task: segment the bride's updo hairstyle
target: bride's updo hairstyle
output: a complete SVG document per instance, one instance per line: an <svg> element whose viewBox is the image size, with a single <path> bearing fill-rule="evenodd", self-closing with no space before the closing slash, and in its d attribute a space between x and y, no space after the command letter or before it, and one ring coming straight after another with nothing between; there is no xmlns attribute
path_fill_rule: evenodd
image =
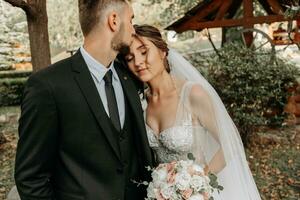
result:
<svg viewBox="0 0 300 200"><path fill-rule="evenodd" d="M156 28L152 26L148 25L134 25L134 28L136 33L135 37L141 41L143 44L143 41L141 37L145 37L153 43L157 48L166 53L166 56L164 60L164 65L168 73L170 73L170 69L169 64L167 58L168 53L169 49L167 44L162 38L162 36L159 30Z"/></svg>

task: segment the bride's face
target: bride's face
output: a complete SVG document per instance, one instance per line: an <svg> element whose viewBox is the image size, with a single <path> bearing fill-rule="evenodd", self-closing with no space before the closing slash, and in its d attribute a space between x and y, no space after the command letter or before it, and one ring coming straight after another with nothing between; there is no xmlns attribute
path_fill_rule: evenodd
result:
<svg viewBox="0 0 300 200"><path fill-rule="evenodd" d="M132 73L136 76L142 81L144 82L148 82L160 74L162 74L166 70L164 66L164 60L166 56L166 54L154 45L150 40L145 37L141 37L139 38L135 38L132 43L130 47L130 52L125 58L129 68Z"/></svg>

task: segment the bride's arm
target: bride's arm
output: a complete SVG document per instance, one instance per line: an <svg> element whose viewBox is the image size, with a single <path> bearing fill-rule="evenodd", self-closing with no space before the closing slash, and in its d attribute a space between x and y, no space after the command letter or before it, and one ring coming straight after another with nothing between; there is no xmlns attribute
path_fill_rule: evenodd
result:
<svg viewBox="0 0 300 200"><path fill-rule="evenodd" d="M218 132L219 132L212 102L209 95L207 93L200 85L193 85L191 89L190 98L191 109L194 115L202 126L205 128L220 145L220 147L217 152L213 155L212 159L208 162L207 170L211 172L216 174L222 170L226 165L226 164L220 141L220 138Z"/></svg>

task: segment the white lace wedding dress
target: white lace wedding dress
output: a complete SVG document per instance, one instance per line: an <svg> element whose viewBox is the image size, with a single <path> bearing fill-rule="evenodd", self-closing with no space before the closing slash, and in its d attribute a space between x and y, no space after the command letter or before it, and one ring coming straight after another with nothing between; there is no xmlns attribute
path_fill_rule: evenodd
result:
<svg viewBox="0 0 300 200"><path fill-rule="evenodd" d="M207 128L201 125L201 123L205 117L205 114L197 104L197 101L193 100L193 94L191 93L192 89L196 85L192 82L186 81L179 92L179 101L174 124L170 127L157 134L150 126L146 124L146 127L149 143L155 154L156 158L159 163L165 163L177 160L188 160L187 153L193 153L197 163L201 165L205 165L208 164L216 152L222 148L222 144L219 140L217 133L210 133ZM217 175L218 176L220 185L224 186L224 190L219 194L215 192L214 195L214 200L259 200L260 198L252 177L252 175L249 182L249 177L238 177L243 175L237 173L234 165L235 159L231 159L231 161L226 160L226 167L220 171ZM242 185L245 185L244 178L250 183L249 188L246 188ZM211 123L210 126L215 124L214 119L209 119L206 123ZM239 157L244 155L234 155ZM248 168L250 175L252 174Z"/></svg>

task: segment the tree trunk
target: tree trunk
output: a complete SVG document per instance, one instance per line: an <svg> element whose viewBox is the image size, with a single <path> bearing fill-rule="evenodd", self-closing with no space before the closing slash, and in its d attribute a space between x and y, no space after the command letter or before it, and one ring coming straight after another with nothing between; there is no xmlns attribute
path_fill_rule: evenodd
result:
<svg viewBox="0 0 300 200"><path fill-rule="evenodd" d="M50 51L48 31L48 20L46 6L46 1L44 0L28 0L27 3L35 8L35 14L33 17L30 13L26 13L27 16L28 28L30 44L31 55L33 70L36 71L46 67L51 64Z"/></svg>
<svg viewBox="0 0 300 200"><path fill-rule="evenodd" d="M34 72L46 67L51 64L50 51L48 31L48 20L46 6L46 0L26 0L28 1L20 0L4 0L12 5L12 6L20 8L26 13L27 18L29 38L30 42L31 60Z"/></svg>

